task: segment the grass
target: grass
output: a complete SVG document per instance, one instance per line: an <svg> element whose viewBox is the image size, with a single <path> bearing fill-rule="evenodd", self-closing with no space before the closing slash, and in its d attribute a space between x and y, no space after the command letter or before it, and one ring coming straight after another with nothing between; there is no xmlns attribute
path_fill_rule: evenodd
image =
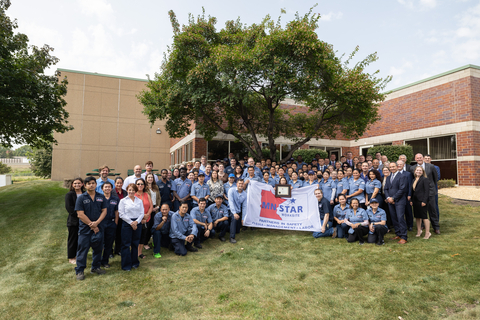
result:
<svg viewBox="0 0 480 320"><path fill-rule="evenodd" d="M120 258L115 256L105 276L94 276L87 272L85 281L76 282L73 267L66 259L67 214L64 208L65 191L58 182L44 181L33 181L0 188L0 232L2 243L0 250L0 309L5 319L51 319L129 319L133 318L186 319L375 319L433 319L441 318L462 319L478 319L480 315L478 305L480 290L478 207L453 205L448 197L440 197L442 235L426 240L415 238L413 232L409 232L409 244L401 246L388 239L386 246L348 244L342 239L314 239L310 233L260 229L239 233L237 245L222 243L216 239L207 241L201 251L181 258L162 248L162 259L153 259L150 251L137 270L127 273L120 270Z"/></svg>

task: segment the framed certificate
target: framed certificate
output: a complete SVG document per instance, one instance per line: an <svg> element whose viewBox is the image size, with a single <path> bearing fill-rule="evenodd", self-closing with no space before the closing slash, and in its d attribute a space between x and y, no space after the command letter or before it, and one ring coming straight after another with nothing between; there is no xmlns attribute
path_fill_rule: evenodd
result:
<svg viewBox="0 0 480 320"><path fill-rule="evenodd" d="M291 198L291 185L288 184L284 185L276 184L275 187L275 197L280 197Z"/></svg>

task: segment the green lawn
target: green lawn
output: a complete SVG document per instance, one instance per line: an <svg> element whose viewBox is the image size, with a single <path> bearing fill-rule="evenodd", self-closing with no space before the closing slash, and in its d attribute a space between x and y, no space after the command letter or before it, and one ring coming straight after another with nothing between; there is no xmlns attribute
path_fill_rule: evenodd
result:
<svg viewBox="0 0 480 320"><path fill-rule="evenodd" d="M3 319L144 319L244 319L400 319L435 319L440 318L463 319L480 319L480 290L479 207L453 205L448 197L440 197L441 223L441 236L433 235L430 240L416 239L413 232L409 232L409 243L402 246L390 240L383 246L349 244L343 239L314 239L310 233L267 230L246 231L239 234L236 245L209 239L200 252L181 257L162 249L162 259L153 259L150 250L138 269L128 273L121 271L119 257L114 258L105 276L95 276L86 271L86 281L76 281L73 266L68 263L66 255L67 215L64 205L64 190L58 182L44 181L31 181L0 188L0 308Z"/></svg>

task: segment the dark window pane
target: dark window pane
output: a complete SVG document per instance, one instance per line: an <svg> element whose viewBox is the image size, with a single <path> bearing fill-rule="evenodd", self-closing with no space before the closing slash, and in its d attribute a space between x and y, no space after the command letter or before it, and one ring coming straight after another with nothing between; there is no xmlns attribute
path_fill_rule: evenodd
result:
<svg viewBox="0 0 480 320"><path fill-rule="evenodd" d="M230 152L234 154L234 155L237 160L242 159L243 159L244 156L248 155L248 150L244 145L243 143L239 142L235 142L231 141L230 144Z"/></svg>
<svg viewBox="0 0 480 320"><path fill-rule="evenodd" d="M228 156L228 141L221 141L216 140L212 141L209 141L208 144L207 160L212 161L214 161L218 159L222 159L222 160Z"/></svg>
<svg viewBox="0 0 480 320"><path fill-rule="evenodd" d="M435 138L430 138L430 153L432 160L451 159L456 159L456 141L455 134L451 136L447 136Z"/></svg>
<svg viewBox="0 0 480 320"><path fill-rule="evenodd" d="M418 153L423 153L421 154L426 155L428 152L427 143L427 139L421 139L419 140L413 140L405 141L405 143L412 146L414 155Z"/></svg>
<svg viewBox="0 0 480 320"><path fill-rule="evenodd" d="M457 173L457 161L455 160L448 160L444 161L432 161L432 163L440 168L440 179L451 179L455 180L456 184L458 184Z"/></svg>

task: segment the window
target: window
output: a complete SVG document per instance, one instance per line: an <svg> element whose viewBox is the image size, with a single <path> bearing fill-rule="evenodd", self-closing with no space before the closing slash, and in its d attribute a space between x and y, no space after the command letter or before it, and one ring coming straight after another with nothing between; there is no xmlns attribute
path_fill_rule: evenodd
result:
<svg viewBox="0 0 480 320"><path fill-rule="evenodd" d="M182 163L183 159L182 158L182 147L181 147L177 149L176 152L176 163L178 164Z"/></svg>
<svg viewBox="0 0 480 320"><path fill-rule="evenodd" d="M189 142L191 143L186 144L185 149L185 161L191 161L192 159L193 142Z"/></svg>
<svg viewBox="0 0 480 320"><path fill-rule="evenodd" d="M456 139L455 134L451 136L447 136L434 138L430 138L429 145L429 153L433 160L452 159L456 159Z"/></svg>
<svg viewBox="0 0 480 320"><path fill-rule="evenodd" d="M326 150L326 147L320 146L309 146L309 149L317 149Z"/></svg>
<svg viewBox="0 0 480 320"><path fill-rule="evenodd" d="M419 140L415 140L405 141L405 144L411 145L412 146L414 155L418 153L422 153L423 155L428 154L428 146L427 139L421 139Z"/></svg>
<svg viewBox="0 0 480 320"><path fill-rule="evenodd" d="M222 160L228 156L228 147L229 141L224 141L214 140L208 142L207 160L212 161L216 161L214 160L220 159Z"/></svg>
<svg viewBox="0 0 480 320"><path fill-rule="evenodd" d="M171 165L175 165L175 156L173 152L171 154L171 160L170 158L171 164Z"/></svg>
<svg viewBox="0 0 480 320"><path fill-rule="evenodd" d="M246 155L248 155L248 150L244 145L242 142L235 142L231 141L230 144L230 153L233 153L235 157L237 160L242 159ZM225 154L227 154L227 153L225 149Z"/></svg>

